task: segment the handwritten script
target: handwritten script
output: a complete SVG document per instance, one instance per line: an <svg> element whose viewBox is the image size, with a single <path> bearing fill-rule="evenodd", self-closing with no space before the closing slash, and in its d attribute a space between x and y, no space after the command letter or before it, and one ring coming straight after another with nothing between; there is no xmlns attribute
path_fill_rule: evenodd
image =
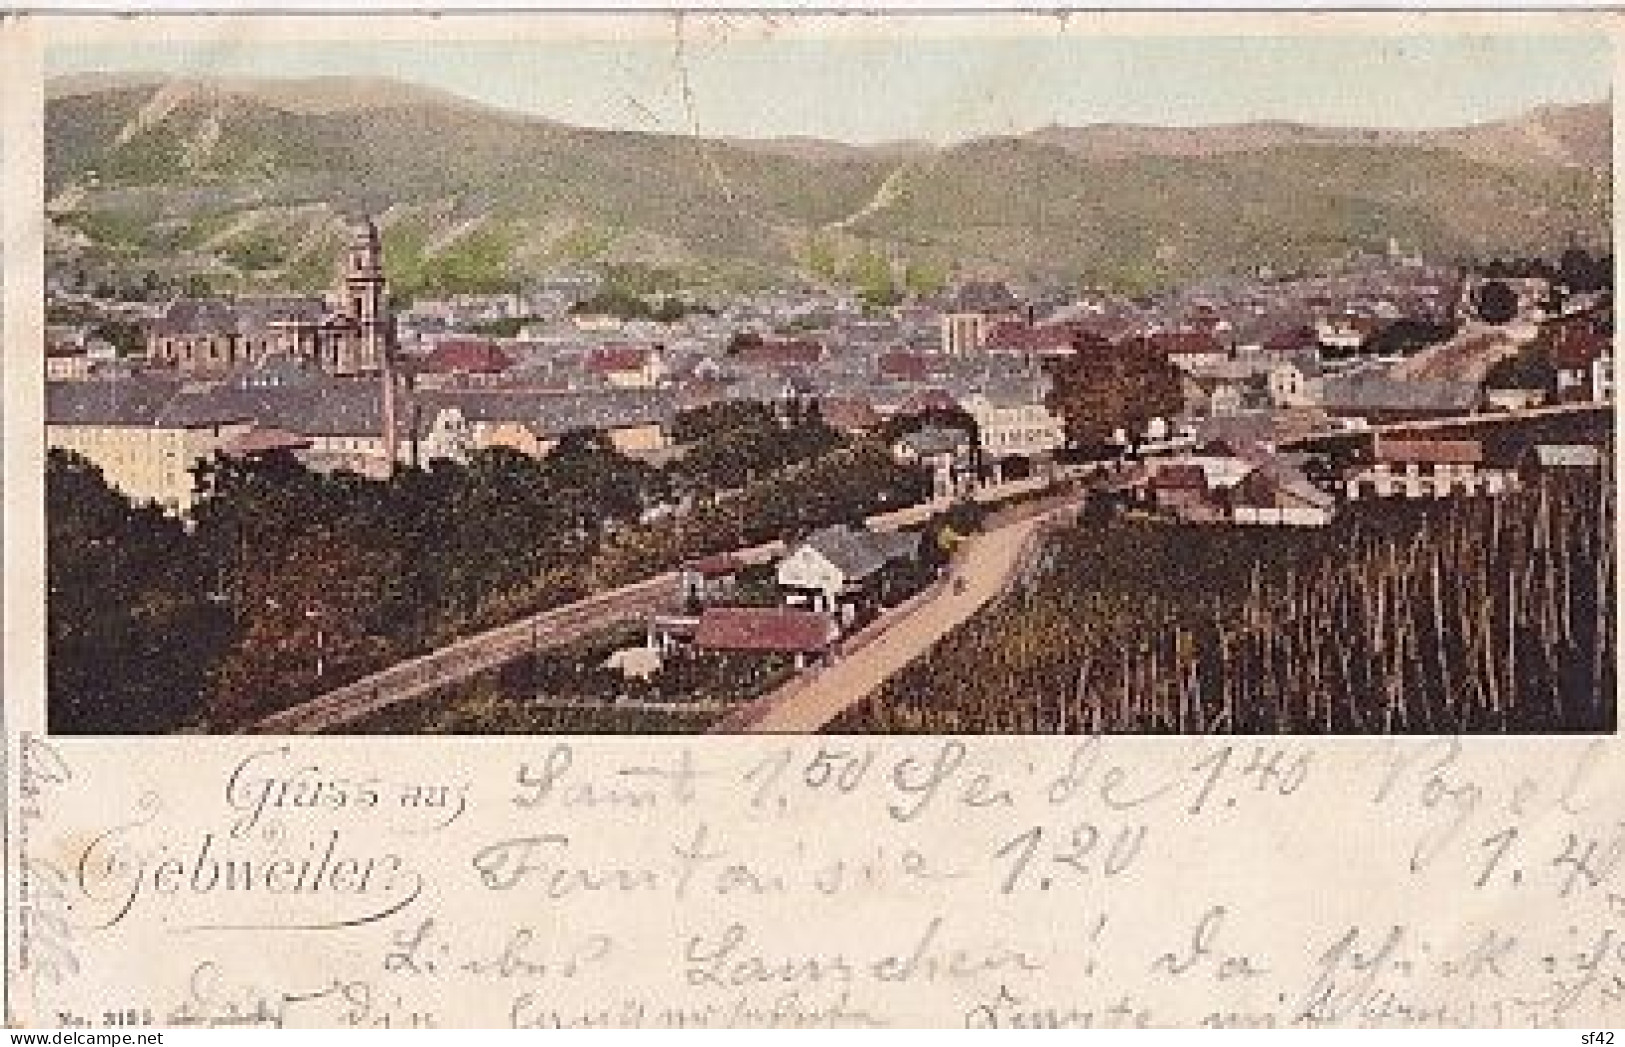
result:
<svg viewBox="0 0 1625 1047"><path fill-rule="evenodd" d="M1529 740L1510 751L1456 740L939 739L552 740L413 743L388 754L336 740L148 740L137 763L122 747L21 736L15 753L16 967L28 976L16 1020L47 1025L666 1027L1608 1026L1625 1015L1625 777L1608 742L1584 739Z"/></svg>

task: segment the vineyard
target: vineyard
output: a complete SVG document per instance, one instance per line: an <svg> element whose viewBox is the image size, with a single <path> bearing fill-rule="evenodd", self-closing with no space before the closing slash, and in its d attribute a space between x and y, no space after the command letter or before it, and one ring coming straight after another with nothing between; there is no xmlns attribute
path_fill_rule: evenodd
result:
<svg viewBox="0 0 1625 1047"><path fill-rule="evenodd" d="M828 726L838 733L1410 733L1612 731L1615 722L1613 482L1547 482L1504 498L1346 504L1333 525L1316 531L1170 524L1105 515L1054 534L1010 593L947 636L881 690Z"/></svg>

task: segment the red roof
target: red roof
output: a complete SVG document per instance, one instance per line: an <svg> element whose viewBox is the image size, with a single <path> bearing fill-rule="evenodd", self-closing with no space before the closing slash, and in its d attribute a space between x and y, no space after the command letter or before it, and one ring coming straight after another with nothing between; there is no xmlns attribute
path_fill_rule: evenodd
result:
<svg viewBox="0 0 1625 1047"><path fill-rule="evenodd" d="M697 406L725 396L729 385L728 381L718 378L692 377L682 383L681 388L683 396L681 406Z"/></svg>
<svg viewBox="0 0 1625 1047"><path fill-rule="evenodd" d="M704 609L694 635L694 644L701 649L793 653L815 653L827 649L838 636L838 627L829 614L781 607L768 608L746 607L714 607Z"/></svg>
<svg viewBox="0 0 1625 1047"><path fill-rule="evenodd" d="M1573 325L1562 325L1557 328L1550 353L1550 358L1554 367L1564 370L1570 370L1588 368L1599 357L1606 354L1608 346L1607 338L1591 330Z"/></svg>
<svg viewBox="0 0 1625 1047"><path fill-rule="evenodd" d="M877 362L878 371L883 377L908 381L924 381L939 370L941 361L932 354L901 352L890 352L881 356Z"/></svg>
<svg viewBox="0 0 1625 1047"><path fill-rule="evenodd" d="M1206 491L1208 487L1206 473L1198 463L1172 463L1163 466L1154 473L1150 480L1150 487L1159 490L1183 490Z"/></svg>
<svg viewBox="0 0 1625 1047"><path fill-rule="evenodd" d="M513 360L493 342L479 339L447 339L437 343L433 349L421 362L418 369L423 373L441 373L494 374L504 372L512 366Z"/></svg>
<svg viewBox="0 0 1625 1047"><path fill-rule="evenodd" d="M296 451L309 449L313 443L309 438L277 428L254 428L222 447L222 453L230 457L249 457L281 450Z"/></svg>
<svg viewBox="0 0 1625 1047"><path fill-rule="evenodd" d="M1153 347L1172 356L1193 355L1224 354L1224 348L1212 334L1200 331L1169 331L1152 334L1148 339Z"/></svg>
<svg viewBox="0 0 1625 1047"><path fill-rule="evenodd" d="M1074 355L1086 357L1096 357L1117 352L1120 345L1133 341L1129 336L1132 324L1115 325L1112 329L1116 332L1111 334L1107 327L1093 324L1088 325L1072 324L1074 331L1071 346Z"/></svg>
<svg viewBox="0 0 1625 1047"><path fill-rule="evenodd" d="M641 370L647 365L650 352L649 347L629 345L606 345L593 349L588 355L585 366L588 371L601 374Z"/></svg>
<svg viewBox="0 0 1625 1047"><path fill-rule="evenodd" d="M683 566L685 570L696 573L708 578L724 577L736 573L744 566L743 562L729 554L723 553L692 560Z"/></svg>
<svg viewBox="0 0 1625 1047"><path fill-rule="evenodd" d="M1378 460L1388 462L1407 462L1445 464L1475 464L1483 460L1482 447L1479 441L1467 440L1392 440L1378 438L1375 448L1375 455Z"/></svg>
<svg viewBox="0 0 1625 1047"><path fill-rule="evenodd" d="M1263 343L1263 348L1277 352L1291 352L1313 348L1317 343L1315 332L1309 327L1283 327L1272 331Z"/></svg>
<svg viewBox="0 0 1625 1047"><path fill-rule="evenodd" d="M1125 316L1108 314L1081 317L1055 326L1064 326L1073 332L1078 342L1090 343L1097 348L1103 344L1109 344L1133 334L1138 326L1134 320Z"/></svg>
<svg viewBox="0 0 1625 1047"><path fill-rule="evenodd" d="M996 324L989 333L984 345L985 350L994 352L1043 353L1058 353L1072 350L1078 332L1069 325L1029 325L1023 322L1007 322Z"/></svg>
<svg viewBox="0 0 1625 1047"><path fill-rule="evenodd" d="M735 357L739 362L750 365L769 366L795 365L800 366L810 366L818 364L823 356L824 348L819 342L811 340L783 340L741 345L736 351Z"/></svg>

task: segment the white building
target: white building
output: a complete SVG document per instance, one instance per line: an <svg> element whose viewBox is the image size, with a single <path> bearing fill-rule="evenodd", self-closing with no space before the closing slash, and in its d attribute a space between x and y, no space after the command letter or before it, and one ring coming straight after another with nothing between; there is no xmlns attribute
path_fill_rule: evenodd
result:
<svg viewBox="0 0 1625 1047"><path fill-rule="evenodd" d="M985 343L989 326L987 316L980 313L945 313L941 318L941 350L947 355L969 355L979 351Z"/></svg>
<svg viewBox="0 0 1625 1047"><path fill-rule="evenodd" d="M1481 442L1473 440L1390 440L1379 437L1375 439L1372 461L1345 479L1345 491L1349 499L1381 497L1428 498L1473 495L1497 495L1516 488L1518 478L1513 470L1486 467Z"/></svg>
<svg viewBox="0 0 1625 1047"><path fill-rule="evenodd" d="M1065 446L1066 438L1064 420L1046 407L1037 385L1030 388L1014 391L977 391L961 399L961 405L978 424L984 455L996 463L998 459L1015 456L1030 458L1051 453Z"/></svg>

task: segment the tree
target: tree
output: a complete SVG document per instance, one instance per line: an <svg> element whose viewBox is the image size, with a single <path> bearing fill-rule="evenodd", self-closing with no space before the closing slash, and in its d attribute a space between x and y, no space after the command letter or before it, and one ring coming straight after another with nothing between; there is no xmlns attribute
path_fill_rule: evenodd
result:
<svg viewBox="0 0 1625 1047"><path fill-rule="evenodd" d="M1428 346L1447 340L1455 334L1456 328L1453 324L1436 323L1410 318L1400 318L1384 325L1366 339L1359 349L1360 355L1377 356L1411 353Z"/></svg>
<svg viewBox="0 0 1625 1047"><path fill-rule="evenodd" d="M1562 253L1558 267L1558 276L1563 285L1572 293L1585 293L1605 289L1611 285L1611 275L1608 270L1610 264L1607 260L1595 258L1583 248L1572 247Z"/></svg>
<svg viewBox="0 0 1625 1047"><path fill-rule="evenodd" d="M647 464L631 459L617 449L601 429L577 429L562 434L558 442L542 461L544 474L558 505L566 515L575 534L587 537L600 535L606 525L636 520L650 501L649 494L655 478L655 470Z"/></svg>
<svg viewBox="0 0 1625 1047"><path fill-rule="evenodd" d="M938 294L947 286L949 272L945 266L928 262L910 262L905 266L903 282L909 294L917 298Z"/></svg>
<svg viewBox="0 0 1625 1047"><path fill-rule="evenodd" d="M650 315L653 320L663 323L672 323L682 320L687 314L688 310L684 303L676 297L668 295L662 298Z"/></svg>
<svg viewBox="0 0 1625 1047"><path fill-rule="evenodd" d="M95 334L113 346L121 357L132 357L144 354L146 346L146 336L144 327L137 321L105 320L96 325Z"/></svg>
<svg viewBox="0 0 1625 1047"><path fill-rule="evenodd" d="M1499 360L1487 370L1484 383L1487 388L1498 389L1536 389L1555 394L1557 385L1557 373L1545 348L1537 342L1514 355Z"/></svg>
<svg viewBox="0 0 1625 1047"><path fill-rule="evenodd" d="M364 536L335 534L319 531L302 536L274 554L247 565L239 614L241 639L215 669L209 708L210 725L217 731L242 728L263 716L321 692L370 669L390 649L387 592L399 574L397 557Z"/></svg>
<svg viewBox="0 0 1625 1047"><path fill-rule="evenodd" d="M889 283L880 286L868 287L861 290L859 295L865 305L871 309L880 310L889 309L899 304L902 300L902 294L894 284Z"/></svg>
<svg viewBox="0 0 1625 1047"><path fill-rule="evenodd" d="M897 304L902 298L897 286L891 262L884 255L871 251L864 251L852 260L848 273L848 279L858 290L859 295L867 305L876 308L888 308Z"/></svg>
<svg viewBox="0 0 1625 1047"><path fill-rule="evenodd" d="M734 401L718 403L686 413L678 425L683 434L694 438L682 456L667 466L666 475L675 489L706 500L722 492L737 489L753 481L767 478L794 464L810 460L841 445L843 437L824 422L816 410L792 404L780 410L759 402Z"/></svg>
<svg viewBox="0 0 1625 1047"><path fill-rule="evenodd" d="M50 730L61 734L163 733L197 720L206 672L230 639L231 622L224 608L210 598L209 578L181 523L150 504L138 505L107 484L98 468L77 455L52 448L46 466L48 593L47 608Z"/></svg>
<svg viewBox="0 0 1625 1047"><path fill-rule="evenodd" d="M601 291L571 306L569 312L573 315L605 315L624 320L650 319L654 313L642 296L616 286Z"/></svg>
<svg viewBox="0 0 1625 1047"><path fill-rule="evenodd" d="M1076 446L1097 449L1108 445L1119 428L1125 432L1131 443L1137 443L1152 419L1173 417L1183 406L1182 375L1165 354L1143 338L1118 343L1110 352L1069 355L1049 364L1052 385L1045 404L1064 419L1068 440Z"/></svg>
<svg viewBox="0 0 1625 1047"><path fill-rule="evenodd" d="M1480 286L1475 297L1475 308L1481 320L1492 325L1502 325L1508 323L1517 316L1519 305L1518 297L1515 291L1503 280L1496 279L1487 281Z"/></svg>
<svg viewBox="0 0 1625 1047"><path fill-rule="evenodd" d="M690 444L719 435L733 429L764 426L773 422L773 410L768 405L752 400L719 400L714 402L677 411L672 428L672 439L679 444Z"/></svg>
<svg viewBox="0 0 1625 1047"><path fill-rule="evenodd" d="M461 618L474 613L494 590L505 590L535 576L574 552L566 537L569 519L541 461L516 450L502 447L476 450L464 465L446 462L434 462L436 473L444 474L444 502L422 506L422 512L439 521L437 526L423 528L429 540L417 549L418 554L437 558L442 569L437 583L448 611Z"/></svg>
<svg viewBox="0 0 1625 1047"><path fill-rule="evenodd" d="M820 236L814 234L808 241L806 247L806 265L809 272L816 277L825 281L833 281L839 272L834 247Z"/></svg>
<svg viewBox="0 0 1625 1047"><path fill-rule="evenodd" d="M213 575L215 588L228 600L241 601L244 574L255 561L275 554L313 528L322 527L339 534L360 528L350 500L364 497L366 481L324 476L305 468L291 453L281 452L250 458L234 458L218 455L194 468L197 500L192 513L194 527L192 537L197 556Z"/></svg>

